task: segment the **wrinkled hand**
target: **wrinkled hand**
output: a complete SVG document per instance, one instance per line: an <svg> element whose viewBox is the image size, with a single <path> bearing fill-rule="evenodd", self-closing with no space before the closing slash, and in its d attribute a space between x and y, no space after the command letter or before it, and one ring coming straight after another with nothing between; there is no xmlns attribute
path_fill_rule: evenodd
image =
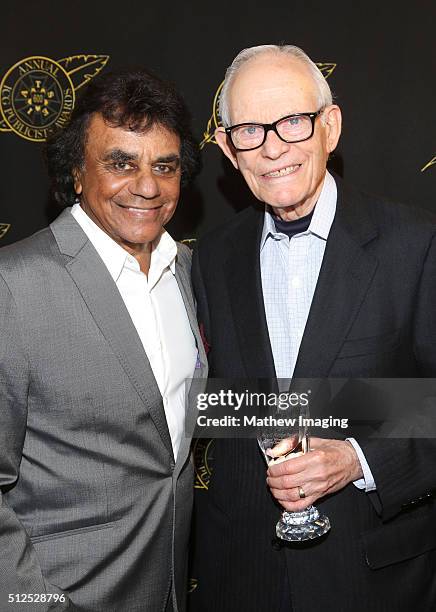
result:
<svg viewBox="0 0 436 612"><path fill-rule="evenodd" d="M351 482L363 477L359 460L355 451L351 444L346 441L312 438L310 441L311 451L303 455L292 457L284 461L269 465L267 482L272 494L287 511L300 511L312 504L318 499L341 489ZM285 439L280 444L270 450L269 454L278 456L287 451ZM305 499L300 499L298 487L302 487L306 495ZM292 447L292 442L287 446Z"/></svg>

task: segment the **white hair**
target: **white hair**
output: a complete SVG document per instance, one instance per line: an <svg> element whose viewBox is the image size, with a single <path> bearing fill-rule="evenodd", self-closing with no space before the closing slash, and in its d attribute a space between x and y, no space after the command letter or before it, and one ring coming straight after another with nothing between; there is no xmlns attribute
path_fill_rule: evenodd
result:
<svg viewBox="0 0 436 612"><path fill-rule="evenodd" d="M255 57L262 55L286 55L299 60L307 66L313 78L316 87L318 91L318 104L320 108L331 105L333 100L332 93L326 80L317 66L301 48L291 45L261 45L244 49L236 56L231 65L227 68L224 81L219 100L219 112L223 125L226 127L230 126L230 116L228 98L231 85L235 77L243 65Z"/></svg>

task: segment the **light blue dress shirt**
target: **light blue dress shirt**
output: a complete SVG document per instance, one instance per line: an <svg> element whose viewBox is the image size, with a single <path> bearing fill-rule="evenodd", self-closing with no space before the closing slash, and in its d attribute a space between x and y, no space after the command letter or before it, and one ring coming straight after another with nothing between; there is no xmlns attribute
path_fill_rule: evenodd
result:
<svg viewBox="0 0 436 612"><path fill-rule="evenodd" d="M271 212L266 208L260 247L260 257L262 288L268 329L277 378L282 379L292 378L316 286L325 250L327 240L336 211L337 191L336 184L332 176L327 172L319 198L315 206L309 228L304 232L294 235L290 240L286 234L277 232ZM368 492L377 489L372 474L364 455L358 443L352 438L347 438L355 450L359 459L364 477L354 482L355 486Z"/></svg>

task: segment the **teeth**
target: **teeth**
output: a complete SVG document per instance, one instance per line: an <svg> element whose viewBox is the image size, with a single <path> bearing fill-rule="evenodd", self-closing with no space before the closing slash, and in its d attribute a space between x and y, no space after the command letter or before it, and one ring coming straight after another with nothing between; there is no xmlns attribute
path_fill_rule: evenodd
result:
<svg viewBox="0 0 436 612"><path fill-rule="evenodd" d="M288 175L296 171L296 170L301 166L297 164L297 165L290 166L277 171L272 172L265 174L265 176L270 177L279 177L283 176Z"/></svg>
<svg viewBox="0 0 436 612"><path fill-rule="evenodd" d="M131 207L127 207L127 210L137 212L148 212L156 209L142 209Z"/></svg>

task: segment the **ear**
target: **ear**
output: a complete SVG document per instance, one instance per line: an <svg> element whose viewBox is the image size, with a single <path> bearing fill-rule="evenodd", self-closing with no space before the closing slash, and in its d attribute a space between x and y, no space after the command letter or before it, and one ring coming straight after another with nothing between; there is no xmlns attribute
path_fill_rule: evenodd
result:
<svg viewBox="0 0 436 612"><path fill-rule="evenodd" d="M224 128L219 126L215 131L215 138L217 143L223 152L226 156L232 163L235 168L239 169L236 153L231 145L228 138Z"/></svg>
<svg viewBox="0 0 436 612"><path fill-rule="evenodd" d="M331 153L336 147L341 133L342 119L341 112L340 108L336 105L332 105L327 107L324 111L325 124L326 134L326 144L328 153Z"/></svg>
<svg viewBox="0 0 436 612"><path fill-rule="evenodd" d="M76 195L80 195L81 194L83 190L80 173L77 169L74 169L72 173L73 177L74 191L75 189Z"/></svg>

